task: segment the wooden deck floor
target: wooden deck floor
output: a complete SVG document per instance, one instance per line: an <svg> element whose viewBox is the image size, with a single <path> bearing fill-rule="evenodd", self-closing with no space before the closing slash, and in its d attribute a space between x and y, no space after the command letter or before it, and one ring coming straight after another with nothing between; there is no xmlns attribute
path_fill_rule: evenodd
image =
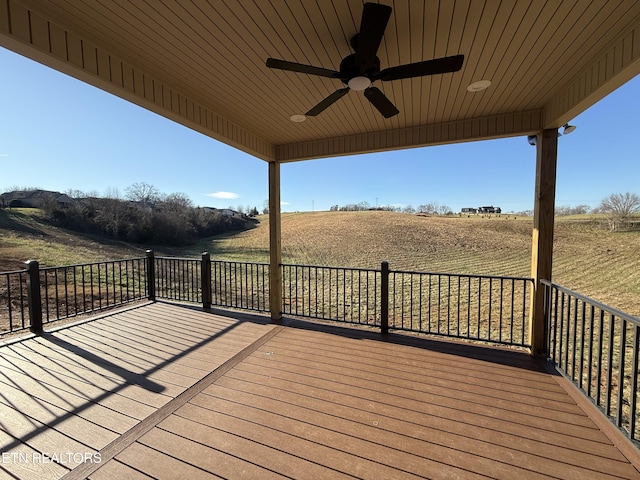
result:
<svg viewBox="0 0 640 480"><path fill-rule="evenodd" d="M292 478L325 479L353 478L514 479L639 479L638 452L615 431L602 424L596 410L575 396L564 378L545 371L544 365L524 353L392 334L384 340L373 331L291 320L277 326L260 316L216 314L173 304L154 303L122 311L45 335L0 347L0 478L89 478L93 479L182 478Z"/></svg>

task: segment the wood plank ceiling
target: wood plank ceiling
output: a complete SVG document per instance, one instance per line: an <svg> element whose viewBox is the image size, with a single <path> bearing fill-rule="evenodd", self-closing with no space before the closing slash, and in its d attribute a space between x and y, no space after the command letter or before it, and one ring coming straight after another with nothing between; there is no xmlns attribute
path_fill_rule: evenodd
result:
<svg viewBox="0 0 640 480"><path fill-rule="evenodd" d="M340 80L266 68L265 60L270 57L337 70L341 59L352 53L350 38L359 30L363 0L198 0L192 1L156 0L148 2L121 0L0 0L0 44L261 158L281 161L527 134L546 128L557 128L640 72L640 3L636 0L511 0L382 0L393 8L378 54L382 68L458 54L466 56L460 72L375 83L401 112L386 120L360 92L352 91L317 116L300 123L291 122L291 115L302 114L343 85ZM491 80L489 89L470 93L466 87L479 80Z"/></svg>

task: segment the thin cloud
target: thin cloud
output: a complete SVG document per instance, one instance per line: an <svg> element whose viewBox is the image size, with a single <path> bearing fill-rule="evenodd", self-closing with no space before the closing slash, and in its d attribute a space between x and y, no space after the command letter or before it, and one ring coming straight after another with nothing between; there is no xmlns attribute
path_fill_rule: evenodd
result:
<svg viewBox="0 0 640 480"><path fill-rule="evenodd" d="M230 192L221 191L217 192L211 193L205 195L207 196L220 199L236 199L240 197L240 195L236 193Z"/></svg>
<svg viewBox="0 0 640 480"><path fill-rule="evenodd" d="M281 205L290 205L290 202L281 201Z"/></svg>

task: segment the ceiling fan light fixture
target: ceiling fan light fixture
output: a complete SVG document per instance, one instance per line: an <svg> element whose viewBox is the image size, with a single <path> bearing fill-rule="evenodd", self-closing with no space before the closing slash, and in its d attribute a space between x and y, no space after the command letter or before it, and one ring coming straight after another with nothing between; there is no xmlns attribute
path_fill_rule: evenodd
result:
<svg viewBox="0 0 640 480"><path fill-rule="evenodd" d="M574 125L565 124L563 127L563 135L566 135L572 133L576 128L576 126Z"/></svg>
<svg viewBox="0 0 640 480"><path fill-rule="evenodd" d="M470 92L478 92L486 89L491 85L491 81L489 80L480 80L470 84L466 89Z"/></svg>
<svg viewBox="0 0 640 480"><path fill-rule="evenodd" d="M351 90L360 91L364 90L371 85L371 80L364 76L359 76L352 78L348 81L348 85Z"/></svg>
<svg viewBox="0 0 640 480"><path fill-rule="evenodd" d="M305 115L295 114L290 116L290 121L294 122L295 123L300 123L305 121L307 117Z"/></svg>

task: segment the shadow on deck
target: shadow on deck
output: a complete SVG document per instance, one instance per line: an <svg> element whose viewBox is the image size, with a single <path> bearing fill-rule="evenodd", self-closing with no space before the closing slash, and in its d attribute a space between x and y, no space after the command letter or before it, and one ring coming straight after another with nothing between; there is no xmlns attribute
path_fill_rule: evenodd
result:
<svg viewBox="0 0 640 480"><path fill-rule="evenodd" d="M403 334L383 336L370 330L295 320L276 325L263 316L218 311L212 312L169 303L153 303L130 308L86 322L0 347L0 477L17 478L311 478L474 478L525 479L572 478L589 479L638 478L638 451L587 402L580 399L565 379L549 371L544 363L518 351L434 340Z"/></svg>

